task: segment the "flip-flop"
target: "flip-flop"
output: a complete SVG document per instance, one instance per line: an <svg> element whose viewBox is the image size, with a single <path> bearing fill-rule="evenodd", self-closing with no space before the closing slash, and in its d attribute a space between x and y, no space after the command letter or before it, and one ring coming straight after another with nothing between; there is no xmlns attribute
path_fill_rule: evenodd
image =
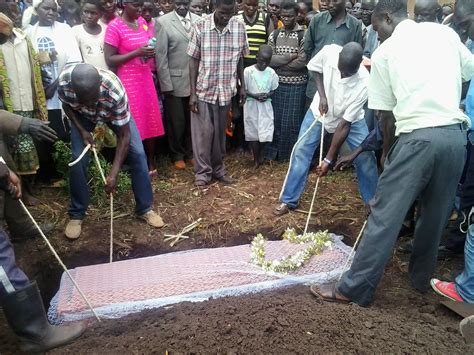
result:
<svg viewBox="0 0 474 355"><path fill-rule="evenodd" d="M352 301L348 300L337 298L336 289L336 283L331 284L331 297L327 297L323 295L320 293L320 289L318 286L314 285L310 286L310 291L313 295L317 297L324 301L337 303L348 304Z"/></svg>

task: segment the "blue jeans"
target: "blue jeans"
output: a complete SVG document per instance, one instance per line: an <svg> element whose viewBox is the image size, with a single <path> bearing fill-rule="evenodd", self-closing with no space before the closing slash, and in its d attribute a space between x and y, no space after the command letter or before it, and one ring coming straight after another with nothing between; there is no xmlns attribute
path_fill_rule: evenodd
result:
<svg viewBox="0 0 474 355"><path fill-rule="evenodd" d="M463 272L456 278L455 283L456 289L459 294L464 301L468 303L474 303L474 223L471 223L468 228L468 231L466 237L464 251L464 262L465 264Z"/></svg>
<svg viewBox="0 0 474 355"><path fill-rule="evenodd" d="M28 286L30 282L28 278L20 268L16 264L14 251L12 246L6 233L3 229L0 229L0 300L8 294L22 289Z"/></svg>
<svg viewBox="0 0 474 355"><path fill-rule="evenodd" d="M153 193L148 170L147 161L142 142L139 135L135 122L132 118L129 123L131 136L129 149L126 161L130 168L131 172L132 187L136 204L136 215L142 215L152 209L153 199ZM68 213L71 219L82 220L84 217L90 201L89 190L87 183L87 168L89 164L89 152L79 162L70 168L70 188L71 204ZM80 133L74 124L71 124L71 135L72 157L73 161L79 157L85 147L84 142ZM92 132L96 125L87 119L82 119L81 124L87 131ZM116 126L110 124L108 125L117 135L118 129Z"/></svg>
<svg viewBox="0 0 474 355"><path fill-rule="evenodd" d="M290 209L296 208L299 200L304 190L306 183L312 158L316 149L320 143L322 123L316 121L310 108L306 114L301 126L298 139L293 148L289 167L280 196L280 202L287 204ZM363 200L366 204L372 199L375 194L378 178L376 160L373 152L362 152L354 162L358 179L360 193ZM352 124L346 141L350 149L353 150L359 146L369 133L364 119Z"/></svg>

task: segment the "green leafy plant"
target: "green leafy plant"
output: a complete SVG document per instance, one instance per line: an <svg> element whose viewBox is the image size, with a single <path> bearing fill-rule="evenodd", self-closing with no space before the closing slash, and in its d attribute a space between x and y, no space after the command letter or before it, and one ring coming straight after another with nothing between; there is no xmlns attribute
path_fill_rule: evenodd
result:
<svg viewBox="0 0 474 355"><path fill-rule="evenodd" d="M100 206L108 204L109 199L108 199L104 189L104 184L99 171L91 155L91 157L88 168L88 182L90 190L91 203ZM71 145L58 140L54 145L53 158L55 162L57 170L63 178L65 183L65 187L69 187L69 168L68 164L72 161ZM131 191L131 179L128 173L124 171L120 171L115 195L117 199ZM98 157L105 175L107 175L111 168L111 165L99 152Z"/></svg>

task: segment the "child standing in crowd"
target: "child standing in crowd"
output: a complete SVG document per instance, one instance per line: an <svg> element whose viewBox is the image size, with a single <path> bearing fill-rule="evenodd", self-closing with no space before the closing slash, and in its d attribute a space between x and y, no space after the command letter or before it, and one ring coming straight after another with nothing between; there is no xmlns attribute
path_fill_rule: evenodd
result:
<svg viewBox="0 0 474 355"><path fill-rule="evenodd" d="M247 89L247 99L244 108L244 116L245 138L249 144L253 154L254 162L254 169L257 169L261 163L261 157L262 145L266 142L271 142L273 138L274 124L273 110L271 102L271 98L278 85L278 77L274 70L269 67L272 55L272 48L267 45L261 45L256 58L257 63L255 65L245 68L244 73L244 79Z"/></svg>
<svg viewBox="0 0 474 355"><path fill-rule="evenodd" d="M162 14L159 15L163 15L172 12L174 9L175 8L173 0L161 0L159 1Z"/></svg>
<svg viewBox="0 0 474 355"><path fill-rule="evenodd" d="M111 67L117 69L117 74L124 86L128 97L132 116L135 121L145 148L147 157L150 176L157 175L155 158L157 137L164 135L164 131L160 109L151 71L148 60L155 57L155 49L147 45L151 37L147 30L148 26L145 20L140 16L144 4L143 0L123 0L118 2L118 7L123 9L122 15L110 22L106 30L104 51L106 63Z"/></svg>
<svg viewBox="0 0 474 355"><path fill-rule="evenodd" d="M85 63L90 64L103 69L108 69L105 60L103 47L104 49L105 26L99 23L102 13L100 2L100 0L83 0L82 4L82 19L84 23L73 27L73 30Z"/></svg>

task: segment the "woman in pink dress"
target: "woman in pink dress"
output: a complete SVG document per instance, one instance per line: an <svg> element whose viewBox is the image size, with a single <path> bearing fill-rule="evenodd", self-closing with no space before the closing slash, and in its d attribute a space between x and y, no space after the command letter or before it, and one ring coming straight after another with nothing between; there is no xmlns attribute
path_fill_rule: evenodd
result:
<svg viewBox="0 0 474 355"><path fill-rule="evenodd" d="M122 15L111 21L107 27L105 37L104 54L108 66L116 69L117 74L124 86L128 96L131 113L137 125L147 156L150 175L156 175L155 152L157 137L164 135L164 131L157 94L155 90L154 84L149 62L155 55L154 49L146 46L152 37L148 31L147 23L141 16L143 0L124 0L118 2L118 7L123 9Z"/></svg>

